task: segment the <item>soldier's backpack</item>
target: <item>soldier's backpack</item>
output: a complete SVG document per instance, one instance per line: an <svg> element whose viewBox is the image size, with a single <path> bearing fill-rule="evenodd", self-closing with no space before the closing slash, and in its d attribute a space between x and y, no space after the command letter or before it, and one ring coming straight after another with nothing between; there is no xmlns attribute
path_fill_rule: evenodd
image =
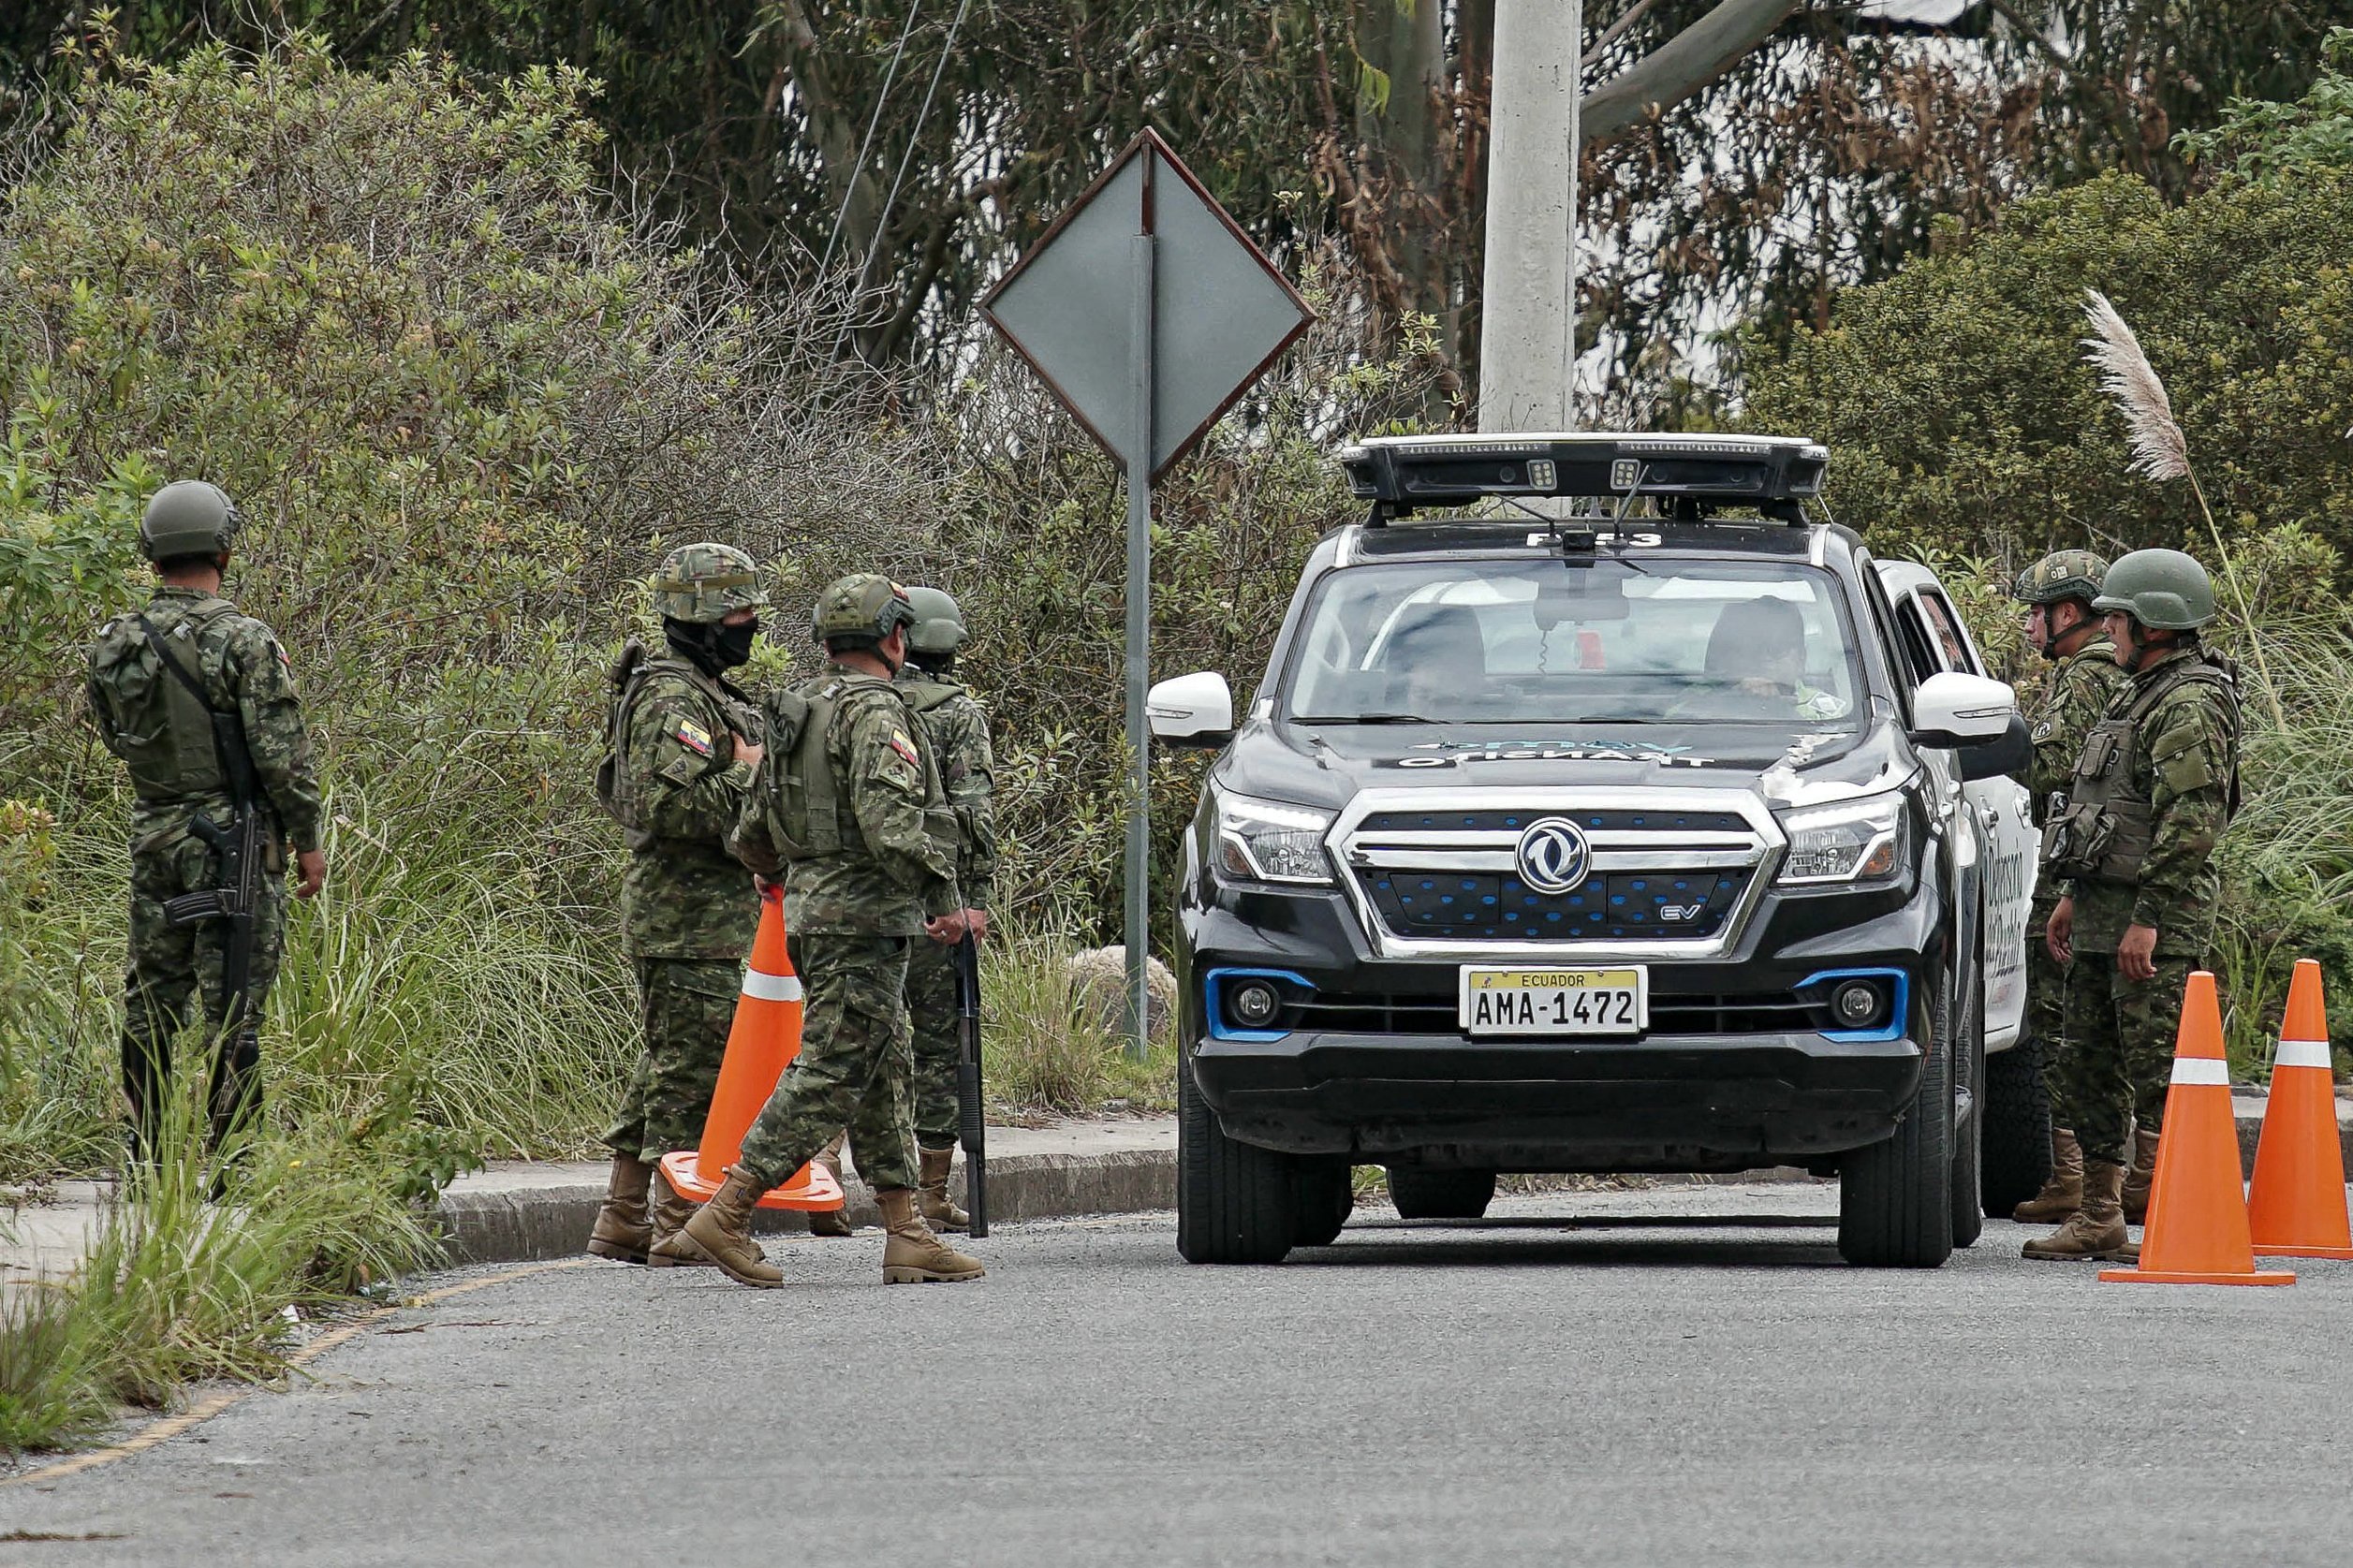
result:
<svg viewBox="0 0 2353 1568"><path fill-rule="evenodd" d="M125 763L140 799L156 800L220 792L231 785L216 721L229 719L242 748L242 721L213 709L199 681L201 634L213 622L235 610L226 599L207 598L190 607L184 619L168 633L158 633L144 613L120 614L103 625L90 653L90 667L102 738L110 750Z"/></svg>
<svg viewBox="0 0 2353 1568"><path fill-rule="evenodd" d="M836 674L797 690L781 690L767 696L763 713L769 756L770 789L763 804L773 846L780 857L789 862L836 854L852 845L856 829L843 821L845 813L828 747L831 727L845 699L863 689L892 690L892 683L873 676Z"/></svg>
<svg viewBox="0 0 2353 1568"><path fill-rule="evenodd" d="M637 818L634 799L621 789L622 757L629 710L641 684L647 652L641 639L632 637L625 645L608 675L612 693L609 707L605 752L596 770L595 785L597 801L624 830L625 843L634 850L641 846L648 837Z"/></svg>

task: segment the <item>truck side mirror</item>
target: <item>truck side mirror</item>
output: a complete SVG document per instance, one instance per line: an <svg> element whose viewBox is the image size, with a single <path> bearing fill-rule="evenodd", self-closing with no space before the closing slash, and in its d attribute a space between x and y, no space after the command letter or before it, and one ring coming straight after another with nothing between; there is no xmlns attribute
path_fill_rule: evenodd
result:
<svg viewBox="0 0 2353 1568"><path fill-rule="evenodd" d="M1232 696L1224 676L1215 672L1198 672L1154 683L1147 696L1147 715L1153 738L1170 746L1215 749L1230 741L1234 727Z"/></svg>
<svg viewBox="0 0 2353 1568"><path fill-rule="evenodd" d="M1979 676L1942 671L1922 681L1914 695L1912 740L1919 745L1957 749L2002 738L2017 715L2015 692L2007 683Z"/></svg>
<svg viewBox="0 0 2353 1568"><path fill-rule="evenodd" d="M1994 740L1977 742L1959 749L1957 759L1961 779L1965 783L2001 776L2022 776L2031 761L2033 753L2030 732L2022 716L2013 714L2004 733Z"/></svg>

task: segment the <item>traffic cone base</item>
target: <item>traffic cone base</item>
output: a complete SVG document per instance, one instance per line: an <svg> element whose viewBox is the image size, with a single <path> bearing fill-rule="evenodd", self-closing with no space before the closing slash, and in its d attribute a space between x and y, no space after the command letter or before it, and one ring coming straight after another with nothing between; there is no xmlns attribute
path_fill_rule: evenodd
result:
<svg viewBox="0 0 2353 1568"><path fill-rule="evenodd" d="M739 1158L742 1142L801 1047L802 989L790 963L780 891L766 894L743 988L699 1149L667 1153L659 1163L664 1176L679 1194L699 1203L708 1202L725 1183L727 1168ZM759 1197L758 1208L807 1211L839 1210L846 1200L839 1181L820 1167L806 1165L787 1181Z"/></svg>
<svg viewBox="0 0 2353 1568"><path fill-rule="evenodd" d="M2188 975L2139 1266L2100 1270L2102 1282L2183 1284L2281 1285L2294 1282L2292 1272L2256 1269L2213 974L2199 969Z"/></svg>
<svg viewBox="0 0 2353 1568"><path fill-rule="evenodd" d="M2353 1226L2349 1221L2345 1170L2319 964L2309 959L2296 962L2277 1050L2248 1200L2253 1250L2262 1255L2353 1259Z"/></svg>
<svg viewBox="0 0 2353 1568"><path fill-rule="evenodd" d="M762 1195L757 1206L763 1209L807 1211L830 1211L843 1209L846 1200L843 1187L821 1169L812 1165L804 1166L785 1183ZM665 1156L660 1163L663 1173L679 1194L699 1203L707 1202L724 1183L724 1174L716 1183L702 1178L697 1150L679 1150Z"/></svg>

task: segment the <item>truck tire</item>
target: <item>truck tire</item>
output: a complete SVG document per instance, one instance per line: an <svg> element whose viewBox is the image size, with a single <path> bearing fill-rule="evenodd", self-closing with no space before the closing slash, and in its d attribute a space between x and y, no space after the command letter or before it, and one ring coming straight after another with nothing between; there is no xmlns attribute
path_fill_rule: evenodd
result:
<svg viewBox="0 0 2353 1568"><path fill-rule="evenodd" d="M1934 1007L1924 1004L1916 1023L1926 1042L1919 1084L1902 1121L1890 1138L1849 1153L1842 1163L1838 1249L1848 1264L1876 1268L1936 1268L1947 1262L1951 1251L1952 1107L1949 1077L1950 1040L1940 1037L1933 1022ZM1949 995L1949 976L1938 983Z"/></svg>
<svg viewBox="0 0 2353 1568"><path fill-rule="evenodd" d="M2037 1194L2050 1176L2052 1111L2041 1072L2040 1043L2030 1037L1989 1059L1986 1077L1981 1196L1984 1212L2001 1218Z"/></svg>
<svg viewBox="0 0 2353 1568"><path fill-rule="evenodd" d="M1283 1261L1300 1229L1301 1184L1298 1160L1227 1137L1197 1084L1189 1059L1180 1062L1178 1074L1179 1124L1178 1249L1184 1261L1199 1264L1272 1264Z"/></svg>
<svg viewBox="0 0 2353 1568"><path fill-rule="evenodd" d="M1474 1170L1425 1170L1408 1166L1388 1166L1387 1180L1395 1209L1403 1219L1477 1219L1483 1216L1494 1194L1496 1172Z"/></svg>
<svg viewBox="0 0 2353 1568"><path fill-rule="evenodd" d="M1293 1238L1294 1246L1317 1247L1328 1245L1335 1239L1354 1208L1353 1167L1345 1162L1302 1163L1300 1174L1298 1221Z"/></svg>
<svg viewBox="0 0 2353 1568"><path fill-rule="evenodd" d="M1980 1205L1982 1142L1984 1129L1986 1057L1978 985L1969 986L1971 1000L1960 1016L1959 1027L1952 1038L1954 1123L1954 1147L1949 1190L1952 1240L1956 1250L1973 1246L1981 1235L1984 1217ZM1961 1112L1965 1098L1968 1109L1965 1120Z"/></svg>

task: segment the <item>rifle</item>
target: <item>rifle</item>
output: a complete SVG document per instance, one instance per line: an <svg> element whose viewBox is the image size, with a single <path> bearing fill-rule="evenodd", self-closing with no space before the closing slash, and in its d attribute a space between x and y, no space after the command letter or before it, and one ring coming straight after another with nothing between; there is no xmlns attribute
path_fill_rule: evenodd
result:
<svg viewBox="0 0 2353 1568"><path fill-rule="evenodd" d="M212 1138L215 1148L230 1133L249 1125L259 1105L258 1018L251 996L257 918L267 845L262 792L239 711L213 709L202 684L173 657L143 614L139 622L159 659L210 713L214 747L233 812L226 828L200 813L189 823L192 833L213 849L219 862L219 886L167 899L162 911L172 925L184 925L217 919L226 923L222 975L226 1012L208 1089Z"/></svg>
<svg viewBox="0 0 2353 1568"><path fill-rule="evenodd" d="M979 976L977 941L968 931L958 944L955 967L960 1044L958 1073L961 1141L966 1156L969 1234L978 1239L988 1235L986 1180L985 1126L982 1100Z"/></svg>

